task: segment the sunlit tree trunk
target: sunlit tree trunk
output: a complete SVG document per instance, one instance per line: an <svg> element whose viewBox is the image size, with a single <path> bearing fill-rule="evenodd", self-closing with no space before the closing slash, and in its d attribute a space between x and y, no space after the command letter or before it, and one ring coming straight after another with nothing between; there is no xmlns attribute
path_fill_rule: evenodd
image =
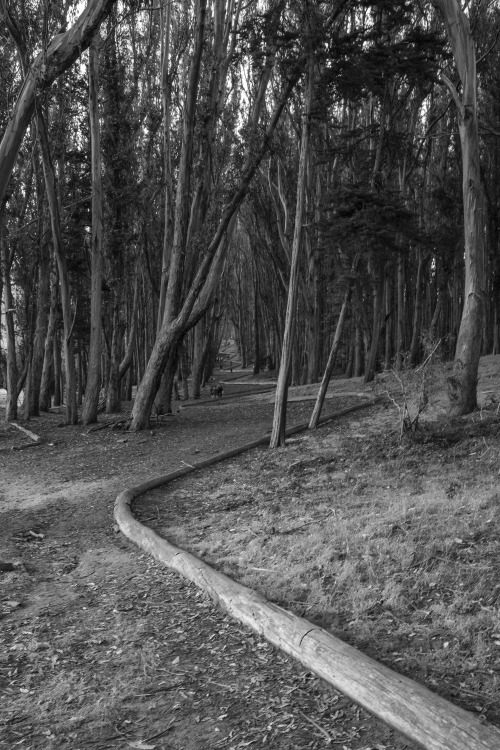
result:
<svg viewBox="0 0 500 750"><path fill-rule="evenodd" d="M461 97L451 81L443 76L457 107L462 156L465 251L465 286L464 303L456 349L452 375L448 382L448 393L451 413L456 416L467 414L477 407L477 386L479 359L481 354L482 324L484 309L484 222L483 199L481 183L477 110L477 87L475 47L468 19L457 0L431 0L442 15L462 85Z"/></svg>
<svg viewBox="0 0 500 750"><path fill-rule="evenodd" d="M0 235L1 248L2 270L4 301L5 318L6 324L6 371L7 379L6 386L7 390L6 413L6 420L11 421L17 419L18 377L18 373L16 356L14 318L15 310L13 304L13 300L10 274L13 258L13 254L8 251L7 245Z"/></svg>

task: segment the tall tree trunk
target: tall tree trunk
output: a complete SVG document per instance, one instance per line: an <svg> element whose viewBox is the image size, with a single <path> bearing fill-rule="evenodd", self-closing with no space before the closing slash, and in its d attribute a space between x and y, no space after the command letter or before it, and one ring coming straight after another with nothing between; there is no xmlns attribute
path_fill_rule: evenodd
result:
<svg viewBox="0 0 500 750"><path fill-rule="evenodd" d="M465 252L465 284L464 303L453 368L453 373L448 382L448 392L451 413L456 416L467 414L477 407L477 385L479 361L481 352L482 322L484 311L484 232L483 199L480 172L479 137L478 131L476 59L474 43L468 19L457 0L432 0L435 7L439 9L443 18L462 85L461 98L450 80L442 76L451 93L457 107L462 157Z"/></svg>
<svg viewBox="0 0 500 750"><path fill-rule="evenodd" d="M2 270L4 297L6 328L6 368L7 380L6 385L7 391L6 414L6 421L12 421L17 419L18 379L18 372L16 358L15 335L14 318L15 310L13 306L13 301L10 272L13 258L7 249L7 245L0 236L2 260Z"/></svg>
<svg viewBox="0 0 500 750"><path fill-rule="evenodd" d="M398 257L397 272L397 308L396 331L396 342L395 365L395 369L398 370L402 369L405 326L405 312L404 289L404 259L401 252Z"/></svg>
<svg viewBox="0 0 500 750"><path fill-rule="evenodd" d="M54 407L60 406L62 402L61 363L61 349L59 343L59 336L57 330L53 339L53 360L54 382L54 394L53 403Z"/></svg>
<svg viewBox="0 0 500 750"><path fill-rule="evenodd" d="M28 398L24 397L28 405L29 416L39 416L41 384L42 380L46 338L50 305L50 260L49 249L42 239L41 254L38 277L37 308L37 312L33 345L33 351L29 376L30 381Z"/></svg>
<svg viewBox="0 0 500 750"><path fill-rule="evenodd" d="M417 274L415 284L415 289L414 308L412 334L409 357L409 363L410 367L415 367L418 360L419 350L421 343L422 317L423 297L424 285L423 280L425 265L428 257L422 250L418 250L418 255Z"/></svg>
<svg viewBox="0 0 500 750"><path fill-rule="evenodd" d="M254 263L254 311L254 354L253 375L255 376L260 373L261 348L260 341L260 320L259 297L259 280L257 264Z"/></svg>
<svg viewBox="0 0 500 750"><path fill-rule="evenodd" d="M172 4L170 0L164 0L161 10L162 57L161 64L162 102L163 132L163 167L165 188L164 205L164 226L161 276L157 326L160 330L164 312L170 262L170 257L173 227L173 207L172 184L171 151L170 145L171 131L171 79L169 69L171 10Z"/></svg>
<svg viewBox="0 0 500 750"><path fill-rule="evenodd" d="M361 377L363 370L363 360L362 337L362 332L360 324L356 324L355 333L354 348L354 352L353 373L354 377Z"/></svg>
<svg viewBox="0 0 500 750"><path fill-rule="evenodd" d="M385 285L384 280L385 264L382 262L377 270L377 276L374 282L374 287L373 294L374 298L373 311L373 328L371 341L364 378L365 383L371 382L374 378L376 370L380 336L381 331Z"/></svg>
<svg viewBox="0 0 500 750"><path fill-rule="evenodd" d="M134 294L131 314L129 320L130 326L126 343L124 356L119 366L118 379L120 383L121 381L132 365L133 355L136 343L138 326L138 313L139 295L140 273L139 258L136 265L134 288Z"/></svg>
<svg viewBox="0 0 500 750"><path fill-rule="evenodd" d="M41 147L43 168L47 193L55 255L58 268L64 331L63 342L63 351L65 367L66 409L66 420L68 424L76 424L78 420L76 393L76 378L72 330L73 325L71 309L70 287L63 241L60 227L59 208L56 187L56 179L50 153L45 121L42 113L38 111L37 116L38 131Z"/></svg>
<svg viewBox="0 0 500 750"><path fill-rule="evenodd" d="M90 46L89 53L89 103L91 158L92 203L91 252L91 302L90 338L87 380L82 415L83 424L90 424L97 421L99 398L101 386L102 306L103 252L102 246L103 238L103 215L99 112L98 101L99 79L99 53L98 44L95 40Z"/></svg>
<svg viewBox="0 0 500 750"><path fill-rule="evenodd" d="M285 327L275 400L274 416L269 448L276 448L285 444L287 399L294 338L299 286L299 270L300 252L302 241L302 229L306 195L307 173L307 165L309 157L310 125L313 85L313 59L311 55L308 62L308 72L302 119L302 130L297 188L296 208L291 267L286 312Z"/></svg>
<svg viewBox="0 0 500 750"><path fill-rule="evenodd" d="M203 317L195 326L193 330L193 354L192 377L192 382L193 398L198 400L201 396L201 388L204 363L203 359L204 345L204 338L205 320Z"/></svg>
<svg viewBox="0 0 500 750"><path fill-rule="evenodd" d="M387 371L391 368L392 360L393 326L392 322L393 308L393 301L392 294L393 288L392 281L392 277L389 273L386 275L385 306L385 343L384 366Z"/></svg>
<svg viewBox="0 0 500 750"><path fill-rule="evenodd" d="M121 349L123 337L123 325L121 319L121 285L117 285L114 291L112 322L112 334L110 354L110 360L109 375L106 398L106 413L115 413L121 410L119 379L119 375L121 355Z"/></svg>

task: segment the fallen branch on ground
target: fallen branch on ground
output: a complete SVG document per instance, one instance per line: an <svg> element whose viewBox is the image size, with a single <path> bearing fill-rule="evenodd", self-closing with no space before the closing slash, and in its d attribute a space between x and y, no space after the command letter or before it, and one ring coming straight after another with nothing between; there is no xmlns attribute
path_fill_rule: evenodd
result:
<svg viewBox="0 0 500 750"><path fill-rule="evenodd" d="M123 418L125 417L120 417L119 419L109 420L105 422L90 428L87 432L88 434L102 430L107 428L116 429L121 425L126 424L131 421L129 417Z"/></svg>
<svg viewBox="0 0 500 750"><path fill-rule="evenodd" d="M23 427L17 423L15 422L10 422L11 425L19 430L29 437L32 440L36 443L42 442L41 441L41 437L38 435Z"/></svg>

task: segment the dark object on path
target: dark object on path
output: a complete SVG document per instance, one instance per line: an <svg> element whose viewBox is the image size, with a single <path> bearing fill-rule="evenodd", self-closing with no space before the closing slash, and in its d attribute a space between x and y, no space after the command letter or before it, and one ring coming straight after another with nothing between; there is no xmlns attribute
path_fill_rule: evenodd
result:
<svg viewBox="0 0 500 750"><path fill-rule="evenodd" d="M210 394L212 398L222 398L223 394L223 387L220 385L212 385L210 389Z"/></svg>
<svg viewBox="0 0 500 750"><path fill-rule="evenodd" d="M0 561L0 572L7 572L14 571L15 569L15 565L11 562L4 562Z"/></svg>

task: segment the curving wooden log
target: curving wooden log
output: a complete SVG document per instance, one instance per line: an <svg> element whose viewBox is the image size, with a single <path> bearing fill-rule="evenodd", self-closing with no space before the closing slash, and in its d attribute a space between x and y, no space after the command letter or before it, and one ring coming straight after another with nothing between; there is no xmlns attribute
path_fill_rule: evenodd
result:
<svg viewBox="0 0 500 750"><path fill-rule="evenodd" d="M194 555L175 546L135 519L130 507L133 500L148 491L167 484L177 478L269 442L268 436L247 445L142 484L121 493L116 499L114 513L117 524L124 535L161 563L175 570L202 589L231 616L262 636L361 706L425 750L500 750L500 731L493 726L484 724L474 715L458 707L410 679L397 673L308 621L268 601L257 592L236 582L212 568ZM323 422L332 420L337 415L329 415ZM298 432L297 426L286 433Z"/></svg>

